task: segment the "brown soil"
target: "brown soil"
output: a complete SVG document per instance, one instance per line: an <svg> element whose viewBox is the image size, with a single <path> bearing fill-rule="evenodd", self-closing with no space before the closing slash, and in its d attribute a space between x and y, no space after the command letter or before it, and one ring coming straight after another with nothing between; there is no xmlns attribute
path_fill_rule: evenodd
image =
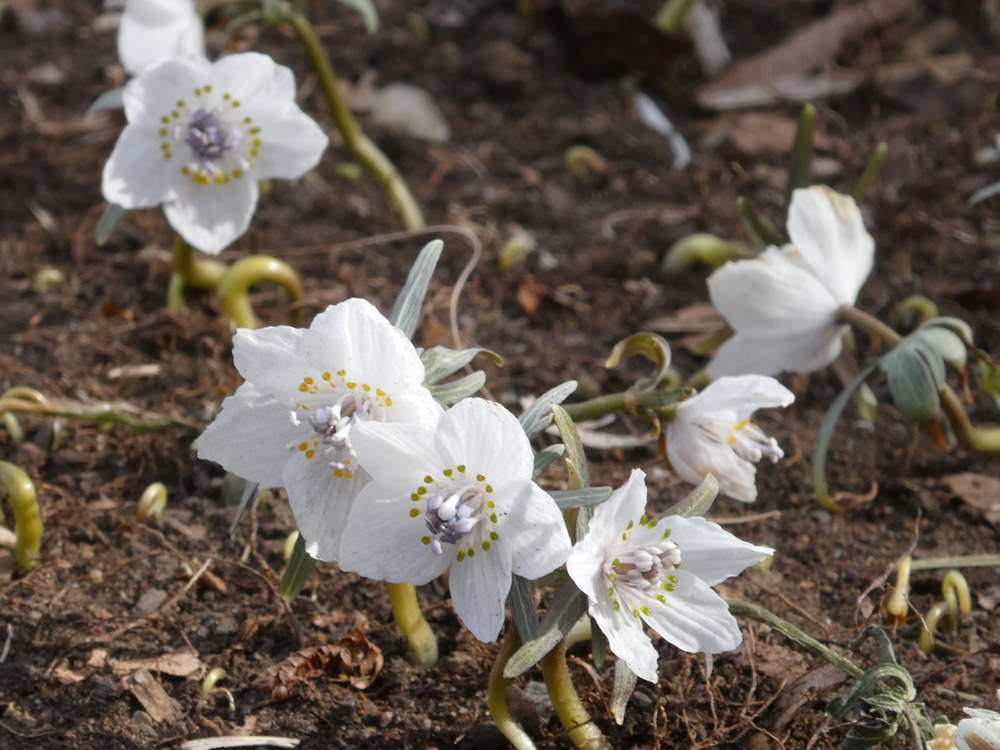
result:
<svg viewBox="0 0 1000 750"><path fill-rule="evenodd" d="M228 534L236 509L222 506L221 468L195 460L189 433L150 434L71 422L51 453L0 431L0 457L26 468L37 483L46 528L40 565L27 576L0 570L0 642L10 639L0 670L0 748L176 747L181 739L239 732L300 738L302 748L503 748L486 708L485 691L496 644L480 644L461 627L439 582L419 592L444 654L439 666L421 671L407 665L383 586L319 564L302 595L288 607L276 596L285 538L295 523L279 497ZM581 380L579 398L625 388L641 370L637 363L606 371L601 364L616 341L672 311L706 299L703 268L664 278L657 260L673 240L696 230L743 238L735 197L743 194L769 218L780 219L788 145L777 132L796 116L795 105L772 107L765 138L747 143L732 136L749 128L742 115L705 113L692 100L704 77L687 52L645 84L693 144L693 166L675 173L666 142L642 125L618 79L582 80L571 71L567 31L551 12L522 18L511 2L427 0L416 8L430 24L431 40L422 46L406 28L407 2L385 1L380 34L365 37L356 18L337 3L310 3L340 74L351 81L372 67L383 82L405 81L429 90L455 131L450 145L433 147L374 128L370 130L409 182L431 223L454 223L481 233L487 253L463 294L459 319L463 340L501 352L507 365L488 368L492 395L518 412L518 400L571 378ZM231 333L207 296L194 295L186 314L164 310L171 235L159 211L133 211L103 249L91 239L102 207L99 174L123 124L119 113L80 119L96 96L121 82L112 32L97 30L98 4L20 0L0 25L0 88L7 113L0 121L0 388L29 385L54 398L125 401L137 407L204 422L240 381L230 362ZM877 244L876 268L858 304L886 320L899 298L920 292L972 325L981 348L1000 352L1000 231L995 200L970 208L965 198L1000 175L974 158L1000 128L994 106L1000 61L979 4L921 0L922 12L850 41L836 63L859 71L903 59L908 42L929 29L950 28L935 54L969 54L972 67L950 78L924 58L922 73L902 84L867 83L847 98L819 105L820 179L847 191L877 141L889 142L890 158L864 204ZM915 544L918 557L996 552L1000 541L997 519L941 480L965 472L996 475L997 460L956 450L944 453L882 401L874 431L849 411L836 434L828 472L834 490L878 495L837 516L813 505L809 461L823 411L841 386L831 373L787 380L799 397L793 408L761 418L787 449L786 460L760 470L760 500L751 507L721 499L712 510L737 534L778 549L772 569L744 574L722 592L756 601L840 648L868 621L877 622L887 568ZM616 747L749 747L763 747L837 747L845 731L820 711L826 694L812 694L784 727L776 725L775 701L786 701L791 680L822 664L764 627L746 622L743 650L717 658L708 680L704 660L663 644L659 685L641 684L621 728L609 716L611 670L593 671L585 645L572 655L577 684L595 719ZM286 256L305 278L307 320L324 306L357 294L388 311L424 238L346 250L338 244L400 228L374 181L346 182L336 171L347 152L335 143L316 172L292 187L281 183L262 200L252 229L224 258L260 251ZM915 617L892 634L899 661L912 672L930 715L958 719L963 705L995 708L1000 652L996 570L968 569L974 612L926 658L917 650ZM358 629L382 651L386 664L372 685L360 691L333 668L274 699L250 687L299 648L336 643ZM835 5L821 0L762 2L727 2L721 19L736 60L767 49ZM185 648L228 673L221 690L203 698L197 662L190 678L149 667L168 698L169 718L152 719L126 660L153 659ZM589 453L594 483L621 485L633 465L648 471L654 508L665 509L687 491L652 450ZM447 243L418 338L421 345L449 344L447 297L469 251L458 235L441 234ZM287 32L239 30L239 43L268 53L296 70L303 106L329 128L317 87ZM571 746L549 709L527 701L541 677L534 671L516 682L511 702L542 748ZM497 252L516 224L535 235L540 249L505 274L496 269ZM146 485L160 479L169 488L170 506L158 527L136 522L136 503ZM563 167L563 152L576 144L591 146L607 161L607 174L578 178ZM913 606L925 612L938 596L940 572L914 573ZM264 288L253 297L266 322L281 322L286 311L278 293ZM66 274L63 287L35 292L33 278L47 266ZM977 423L996 421L996 408L983 398L970 410ZM679 346L675 359L690 373L703 362ZM137 365L155 365L153 377L128 374ZM187 582L209 560L212 567L188 590ZM30 438L45 424L25 417ZM658 3L638 2L648 18ZM869 648L854 660L873 664Z"/></svg>

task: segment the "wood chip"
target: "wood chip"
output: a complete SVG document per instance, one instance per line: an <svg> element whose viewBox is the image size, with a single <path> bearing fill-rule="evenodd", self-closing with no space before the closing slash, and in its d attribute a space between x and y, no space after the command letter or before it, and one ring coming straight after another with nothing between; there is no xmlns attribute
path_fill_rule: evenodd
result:
<svg viewBox="0 0 1000 750"><path fill-rule="evenodd" d="M166 693L163 687L147 669L139 669L128 678L126 678L126 687L136 698L154 721L170 723L180 718L182 714L180 704Z"/></svg>
<svg viewBox="0 0 1000 750"><path fill-rule="evenodd" d="M183 743L178 750L218 750L224 748L256 747L261 746L283 748L293 748L299 745L300 740L295 739L265 736L230 736L190 740Z"/></svg>
<svg viewBox="0 0 1000 750"><path fill-rule="evenodd" d="M196 654L186 647L154 658L124 660L112 662L113 671L120 674L128 674L141 669L148 670L179 677L199 678L205 669L205 665Z"/></svg>

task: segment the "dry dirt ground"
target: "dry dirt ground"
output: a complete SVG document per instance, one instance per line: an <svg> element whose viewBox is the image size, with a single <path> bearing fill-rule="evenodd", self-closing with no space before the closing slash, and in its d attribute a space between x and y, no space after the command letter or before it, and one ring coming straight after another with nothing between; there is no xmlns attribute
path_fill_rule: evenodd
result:
<svg viewBox="0 0 1000 750"><path fill-rule="evenodd" d="M25 576L0 559L0 738L3 749L177 747L182 739L241 733L298 737L303 748L485 748L506 746L489 722L484 690L497 645L479 643L461 627L439 583L421 589L421 601L441 640L442 662L426 671L409 667L382 586L319 564L300 598L287 606L275 595L292 517L280 495L251 515L230 540L220 467L196 460L183 429L156 434L70 422L49 453L31 440L46 424L24 417L29 441L19 447L0 429L0 458L24 467L37 482L45 528L40 566ZM371 68L381 84L400 80L428 89L452 127L451 142L433 147L363 121L409 181L431 224L456 224L480 233L486 253L462 296L459 320L463 340L501 352L505 367L487 366L492 395L516 411L520 400L570 378L581 381L580 399L629 386L642 367L602 368L613 343L707 297L703 267L666 277L658 260L672 241L696 230L745 239L734 199L743 194L768 218L780 220L796 103L719 114L697 107L696 92L708 80L688 50L666 64L635 43L635 17L649 18L658 3L634 2L627 23L593 23L573 5L540 4L533 17L500 0L385 2L380 33L366 37L357 18L337 3L308 3L340 74L351 82ZM0 389L23 384L54 398L118 401L203 424L241 381L231 365L231 334L208 295L194 295L185 314L164 310L171 235L159 211L133 211L104 248L92 240L102 209L99 173L123 124L119 112L84 119L89 103L123 79L100 2L20 0L9 3L0 30ZM876 266L858 304L884 320L905 295L923 293L970 324L982 349L1000 353L1000 230L995 199L970 208L968 195L1000 177L1000 162L988 158L1000 125L996 108L1000 63L985 11L995 2L912 0L886 23L848 33L825 66L857 78L850 95L818 100L816 179L847 191L878 141L889 143L889 160L864 200L865 219L877 241ZM849 411L837 430L828 469L832 488L855 494L854 508L835 516L812 503L809 464L819 421L841 384L827 372L786 380L798 396L795 406L760 421L787 448L786 460L760 470L760 500L750 507L722 499L711 511L742 537L777 548L773 568L744 574L723 592L758 602L842 651L866 622L882 623L878 608L888 567L912 546L917 557L997 552L1000 547L996 493L957 476L997 477L996 458L937 450L932 438L904 423L884 397L873 429ZM708 680L704 660L661 643L660 684L641 684L620 728L608 711L612 670L593 671L585 644L572 653L573 673L593 717L616 747L837 747L846 730L820 711L835 691L804 693L797 679L823 664L768 629L747 621L742 650L717 658ZM335 141L317 171L294 185L280 184L262 200L252 228L224 257L263 251L286 257L305 278L307 320L326 306L357 294L388 310L424 237L357 248L341 244L400 228L373 179L346 181L337 167L350 157ZM968 569L974 611L925 658L918 649L916 617L891 633L900 662L911 671L930 715L958 718L963 705L995 708L1000 663L999 588L995 569ZM824 0L720 1L723 29L737 61L767 50L838 5ZM652 449L590 453L594 483L620 485L633 465L648 471L654 508L666 508L687 491ZM332 131L313 77L285 30L242 28L227 49L257 48L296 70L302 106ZM439 233L447 243L417 340L423 346L449 343L447 297L470 249L457 234ZM324 675L296 683L287 659L297 650L326 645L381 650L385 665L369 687L358 690L328 651L312 653ZM665 140L640 122L621 74L632 69L690 141L694 162L678 173ZM534 670L513 684L511 703L541 747L571 747L548 706L531 702L541 676ZM170 505L159 525L138 524L135 505L144 488L157 479L169 487ZM498 250L518 225L537 239L538 249L510 271L497 270ZM565 150L589 145L607 162L604 174L575 175L562 163ZM940 572L914 573L912 603L922 613L939 597ZM266 322L282 322L287 311L278 293L262 288L253 298ZM253 688L285 663L288 695ZM216 665L228 672L221 689L202 697L201 676ZM64 273L64 285L39 292L33 279L46 266ZM997 422L996 407L982 396L970 409L974 422ZM689 373L704 362L678 344L675 359ZM410 10L427 21L428 41L413 36ZM211 40L218 46L228 19L215 15ZM558 467L544 476L550 488L565 478ZM868 649L851 657L867 667L874 657Z"/></svg>

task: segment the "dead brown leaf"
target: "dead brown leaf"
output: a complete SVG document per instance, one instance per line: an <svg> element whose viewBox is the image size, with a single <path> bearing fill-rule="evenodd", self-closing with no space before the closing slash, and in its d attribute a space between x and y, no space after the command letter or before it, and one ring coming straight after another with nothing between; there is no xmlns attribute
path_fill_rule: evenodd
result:
<svg viewBox="0 0 1000 750"><path fill-rule="evenodd" d="M112 661L111 665L114 672L122 674L127 674L140 669L145 669L179 677L198 678L205 668L205 664L198 658L197 654L185 647L158 657L139 659Z"/></svg>
<svg viewBox="0 0 1000 750"><path fill-rule="evenodd" d="M144 709L154 721L159 722L163 721L172 722L181 717L181 706L177 701L167 694L163 687L147 669L140 669L126 679L126 686L142 705Z"/></svg>
<svg viewBox="0 0 1000 750"><path fill-rule="evenodd" d="M363 690L372 684L383 666L383 657L380 649L366 638L362 632L356 630L333 644L313 647L293 653L287 659L273 667L254 681L252 687L259 692L270 693L272 699L282 699L289 696L298 686L307 681L324 678L341 681L349 681L356 689Z"/></svg>
<svg viewBox="0 0 1000 750"><path fill-rule="evenodd" d="M709 303L697 303L678 310L672 313L648 321L645 327L652 331L670 334L715 332L724 327L726 323L717 309Z"/></svg>
<svg viewBox="0 0 1000 750"><path fill-rule="evenodd" d="M982 512L985 518L993 523L1000 523L1000 478L967 472L941 478L941 482L951 494L961 499L972 507Z"/></svg>

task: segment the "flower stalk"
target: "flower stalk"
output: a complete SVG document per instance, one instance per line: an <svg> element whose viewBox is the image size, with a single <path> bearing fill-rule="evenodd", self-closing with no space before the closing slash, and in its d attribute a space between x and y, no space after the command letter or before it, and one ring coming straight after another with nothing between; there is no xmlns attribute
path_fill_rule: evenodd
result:
<svg viewBox="0 0 1000 750"><path fill-rule="evenodd" d="M574 422L593 420L615 412L639 413L640 409L652 411L658 418L669 421L674 417L677 408L675 392L663 392L655 391L637 392L631 389L616 393L607 394L576 404L563 404L562 407Z"/></svg>
<svg viewBox="0 0 1000 750"><path fill-rule="evenodd" d="M394 617L398 628L407 641L409 648L409 661L415 666L432 666L438 662L438 646L436 637L423 615L417 599L415 587L408 583L395 584L387 582L387 587Z"/></svg>
<svg viewBox="0 0 1000 750"><path fill-rule="evenodd" d="M174 238L172 265L172 275L168 287L167 298L168 308L175 310L185 310L184 291L187 287L215 289L227 268L223 262L212 259L195 257L195 249L178 234Z"/></svg>
<svg viewBox="0 0 1000 750"><path fill-rule="evenodd" d="M611 745L589 715L576 690L566 660L568 638L563 640L550 652L539 663L554 709L575 747L584 750L611 750Z"/></svg>
<svg viewBox="0 0 1000 750"><path fill-rule="evenodd" d="M15 522L16 552L18 563L22 571L29 571L35 567L39 558L43 528L35 487L29 476L17 466L5 461L0 461L0 484L10 495Z"/></svg>
<svg viewBox="0 0 1000 750"><path fill-rule="evenodd" d="M69 401L60 401L50 400L43 403L32 402L16 398L0 398L0 413L7 412L48 417L62 417L82 421L92 421L101 424L120 424L140 432L155 432L174 428L201 429L197 424L178 418L135 410L126 404L114 404L107 402L100 402L85 404Z"/></svg>
<svg viewBox="0 0 1000 750"><path fill-rule="evenodd" d="M509 626L490 673L487 696L487 702L493 720L503 734L516 750L535 750L535 745L522 726L511 714L507 705L506 692L511 680L504 677L504 670L509 658L522 646L522 640L517 627Z"/></svg>
<svg viewBox="0 0 1000 750"><path fill-rule="evenodd" d="M291 25L302 47L309 64L317 75L331 114L349 149L354 155L376 178L401 217L405 228L409 231L423 230L425 224L422 213L404 180L390 160L362 130L343 98L331 61L311 24L303 14L295 10L289 9L284 19Z"/></svg>
<svg viewBox="0 0 1000 750"><path fill-rule="evenodd" d="M301 322L301 310L296 303L300 302L303 296L301 281L295 271L285 262L270 256L256 255L234 262L218 279L216 288L224 316L238 327L256 329L258 322L251 306L248 294L250 287L260 282L267 281L275 283L284 289L292 308L290 315L292 324L297 327Z"/></svg>

